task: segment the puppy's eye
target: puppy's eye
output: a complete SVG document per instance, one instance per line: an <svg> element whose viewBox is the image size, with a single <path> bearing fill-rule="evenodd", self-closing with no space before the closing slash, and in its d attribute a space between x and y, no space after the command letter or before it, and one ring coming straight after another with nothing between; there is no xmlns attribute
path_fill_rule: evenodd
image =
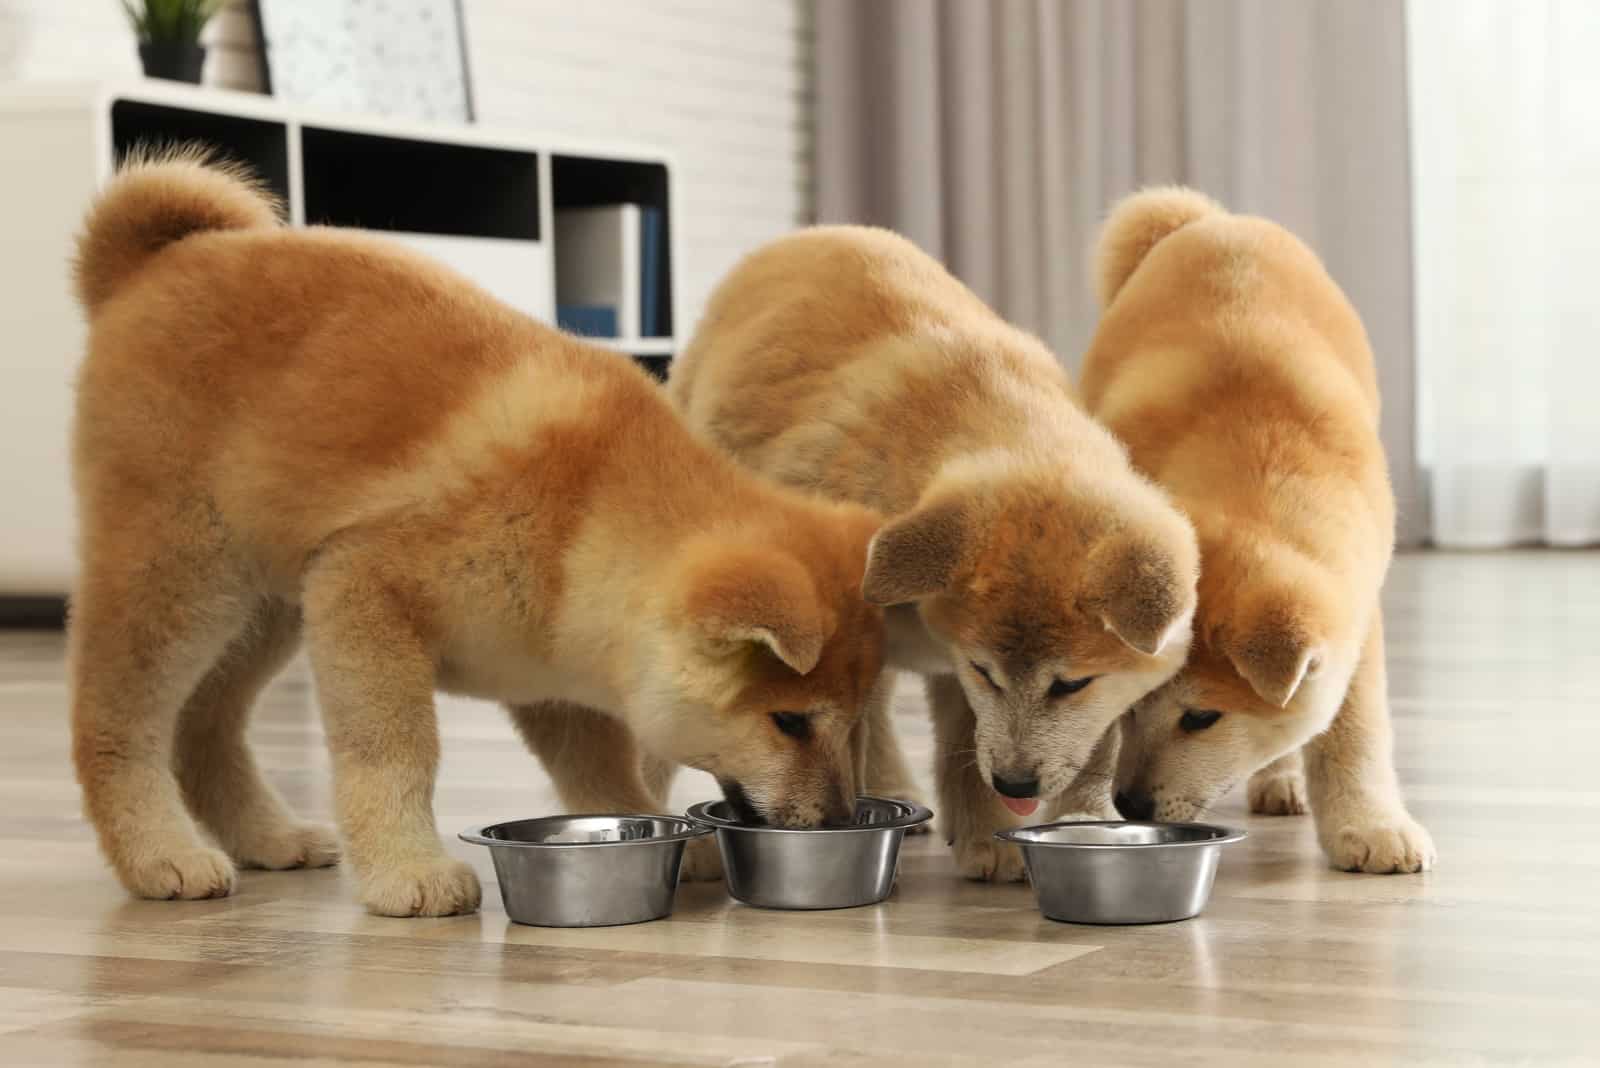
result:
<svg viewBox="0 0 1600 1068"><path fill-rule="evenodd" d="M1190 733L1206 730L1215 724L1222 716L1221 711L1208 710L1204 711L1194 710L1186 710L1180 719L1179 725L1182 730Z"/></svg>
<svg viewBox="0 0 1600 1068"><path fill-rule="evenodd" d="M1062 698L1080 692L1096 680L1096 675L1069 680L1057 678L1053 680L1048 689L1047 696L1052 699Z"/></svg>
<svg viewBox="0 0 1600 1068"><path fill-rule="evenodd" d="M770 715L773 722L780 732L796 740L805 741L811 737L811 719L808 714L796 712L775 712Z"/></svg>
<svg viewBox="0 0 1600 1068"><path fill-rule="evenodd" d="M970 662L970 665L977 674L990 686L997 691L1003 689L995 680L989 670L976 662Z"/></svg>

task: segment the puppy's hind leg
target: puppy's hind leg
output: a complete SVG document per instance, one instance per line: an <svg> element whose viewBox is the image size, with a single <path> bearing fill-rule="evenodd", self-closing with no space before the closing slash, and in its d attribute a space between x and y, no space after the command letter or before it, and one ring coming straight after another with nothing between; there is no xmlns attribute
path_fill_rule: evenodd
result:
<svg viewBox="0 0 1600 1068"><path fill-rule="evenodd" d="M331 866L338 858L337 841L332 828L299 821L257 768L244 734L255 697L288 660L298 645L300 625L298 609L279 601L262 600L246 628L212 668L185 705L179 719L175 766L189 809L238 863L246 867L277 869Z"/></svg>
<svg viewBox="0 0 1600 1068"><path fill-rule="evenodd" d="M1248 788L1249 809L1252 813L1268 815L1293 815L1308 812L1307 788L1301 751L1297 749L1285 754L1254 773L1249 779Z"/></svg>
<svg viewBox="0 0 1600 1068"><path fill-rule="evenodd" d="M637 814L660 812L665 802L664 793L670 781L665 763L643 754L632 731L620 720L591 708L569 702L553 701L507 708L518 731L549 773L565 808L572 813ZM720 878L720 858L713 837L690 841L679 877L687 880ZM656 786L646 782L645 768L648 761Z"/></svg>
<svg viewBox="0 0 1600 1068"><path fill-rule="evenodd" d="M224 570L220 541L181 522L169 525L138 515L125 517L115 534L85 530L83 574L73 597L69 636L71 651L73 754L87 815L95 826L102 849L127 889L136 896L159 899L221 897L233 891L235 873L229 857L203 840L185 805L173 764L179 709L240 629L247 614L247 595ZM147 557L152 546L163 546L163 556Z"/></svg>
<svg viewBox="0 0 1600 1068"><path fill-rule="evenodd" d="M549 701L506 708L517 730L551 777L564 807L571 813L620 814L653 812L661 802L644 784L640 751L632 732L621 721L589 707L565 701Z"/></svg>

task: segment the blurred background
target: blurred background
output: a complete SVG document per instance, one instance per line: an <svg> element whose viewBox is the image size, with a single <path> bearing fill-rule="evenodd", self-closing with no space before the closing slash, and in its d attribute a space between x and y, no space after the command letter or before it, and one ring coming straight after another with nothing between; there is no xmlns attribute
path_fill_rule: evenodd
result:
<svg viewBox="0 0 1600 1068"><path fill-rule="evenodd" d="M618 333L660 338L629 350L662 359L686 337L711 286L747 249L812 221L868 221L902 231L942 260L1009 319L1038 333L1072 366L1095 326L1086 266L1095 228L1112 200L1145 184L1187 182L1237 209L1273 216L1311 243L1360 309L1378 354L1385 405L1382 430L1401 507L1401 543L1449 548L1600 543L1600 318L1588 279L1600 253L1600 5L1584 0L868 0L225 0L199 29L201 94L271 93L283 106L566 142L627 144L671 161L670 200L632 197L667 218L662 326ZM140 83L149 33L115 0L0 0L0 93L49 84ZM579 184L622 180L579 167L552 195L558 210L597 202ZM12 375L13 437L30 411L46 411ZM19 245L0 253L0 272L39 274ZM13 190L29 163L13 153L0 180ZM57 498L21 495L17 514L60 506ZM60 369L59 356L19 353L7 361ZM0 462L33 468L23 443ZM27 559L0 562L0 577L29 571Z"/></svg>

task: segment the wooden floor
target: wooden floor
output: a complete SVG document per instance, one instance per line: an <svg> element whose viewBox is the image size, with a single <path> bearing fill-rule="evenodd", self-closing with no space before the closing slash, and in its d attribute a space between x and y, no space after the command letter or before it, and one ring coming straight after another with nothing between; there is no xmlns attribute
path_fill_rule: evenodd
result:
<svg viewBox="0 0 1600 1068"><path fill-rule="evenodd" d="M456 842L451 851L476 863L487 889L481 915L439 920L378 919L360 911L337 872L244 874L235 898L190 904L128 901L96 854L68 767L62 644L56 633L0 632L0 1065L358 1063L366 1066L636 1063L731 1065L1032 1064L1600 1064L1600 554L1402 557L1387 597L1400 772L1417 815L1436 835L1442 862L1429 876L1357 876L1326 871L1307 819L1247 819L1235 798L1215 815L1248 825L1252 838L1226 856L1208 913L1192 922L1145 928L1080 928L1041 920L1025 886L980 886L958 880L940 842L926 836L909 844L896 895L880 907L821 913L766 913L730 903L720 885L685 885L673 919L629 928L559 931L508 925L484 853ZM452 703L443 708L447 758L437 805L441 829L551 810L549 785L493 708ZM254 735L273 777L305 812L328 814L327 764L302 669L270 692ZM930 744L915 688L906 688L900 721L920 761ZM711 793L704 780L682 783L683 803Z"/></svg>

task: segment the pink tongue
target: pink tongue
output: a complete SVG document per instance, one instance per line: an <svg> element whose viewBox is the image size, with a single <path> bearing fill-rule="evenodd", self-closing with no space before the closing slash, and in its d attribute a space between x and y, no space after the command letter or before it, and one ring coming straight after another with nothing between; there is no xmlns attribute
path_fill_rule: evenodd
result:
<svg viewBox="0 0 1600 1068"><path fill-rule="evenodd" d="M1037 798L1014 798L1001 796L1000 800L1012 812L1020 816L1029 816L1038 808L1039 802Z"/></svg>

